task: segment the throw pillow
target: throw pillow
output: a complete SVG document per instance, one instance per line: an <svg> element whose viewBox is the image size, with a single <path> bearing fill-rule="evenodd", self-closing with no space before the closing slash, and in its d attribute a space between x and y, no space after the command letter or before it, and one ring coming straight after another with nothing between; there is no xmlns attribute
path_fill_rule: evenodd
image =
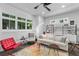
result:
<svg viewBox="0 0 79 59"><path fill-rule="evenodd" d="M61 40L62 43L65 43L66 39L66 37L62 37Z"/></svg>

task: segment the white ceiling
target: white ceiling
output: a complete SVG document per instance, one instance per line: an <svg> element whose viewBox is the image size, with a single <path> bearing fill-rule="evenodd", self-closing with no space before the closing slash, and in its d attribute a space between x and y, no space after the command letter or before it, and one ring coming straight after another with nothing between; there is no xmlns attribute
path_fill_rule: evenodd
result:
<svg viewBox="0 0 79 59"><path fill-rule="evenodd" d="M45 17L47 17L47 16L56 15L56 14L61 14L61 13L69 12L69 11L76 10L79 7L79 3L53 3L48 6L51 9L51 12L47 11L41 4L38 9L34 9L35 6L39 5L39 3L14 3L12 4L11 2L9 5L13 6L14 7L18 8L33 15L40 15ZM64 6L63 5L64 5ZM63 7L62 7L63 6ZM64 7L64 8L63 8Z"/></svg>

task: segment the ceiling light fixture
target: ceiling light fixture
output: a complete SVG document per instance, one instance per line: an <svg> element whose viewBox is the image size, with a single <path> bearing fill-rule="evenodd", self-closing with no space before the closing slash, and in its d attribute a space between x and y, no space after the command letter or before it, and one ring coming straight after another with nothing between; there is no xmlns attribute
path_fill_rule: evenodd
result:
<svg viewBox="0 0 79 59"><path fill-rule="evenodd" d="M65 5L60 6L63 8L64 8L67 6Z"/></svg>
<svg viewBox="0 0 79 59"><path fill-rule="evenodd" d="M42 12L42 14L45 14L45 12Z"/></svg>

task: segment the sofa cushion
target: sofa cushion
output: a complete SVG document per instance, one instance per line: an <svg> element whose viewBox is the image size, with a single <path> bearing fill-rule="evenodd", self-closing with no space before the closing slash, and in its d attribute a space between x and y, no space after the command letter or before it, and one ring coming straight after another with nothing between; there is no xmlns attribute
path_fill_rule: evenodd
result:
<svg viewBox="0 0 79 59"><path fill-rule="evenodd" d="M1 44L4 50L8 50L12 48L12 46L16 44L13 37L9 38L1 40Z"/></svg>
<svg viewBox="0 0 79 59"><path fill-rule="evenodd" d="M71 43L76 43L77 41L76 42L77 36L76 35L68 34L67 35L68 41Z"/></svg>
<svg viewBox="0 0 79 59"><path fill-rule="evenodd" d="M55 41L62 42L60 43L65 43L66 39L66 36L55 36Z"/></svg>
<svg viewBox="0 0 79 59"><path fill-rule="evenodd" d="M65 43L66 41L66 37L62 37L60 42Z"/></svg>

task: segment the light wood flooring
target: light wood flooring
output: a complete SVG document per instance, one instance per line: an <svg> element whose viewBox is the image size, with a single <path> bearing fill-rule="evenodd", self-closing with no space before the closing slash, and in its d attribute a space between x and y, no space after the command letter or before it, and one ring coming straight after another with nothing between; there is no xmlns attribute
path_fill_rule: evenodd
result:
<svg viewBox="0 0 79 59"><path fill-rule="evenodd" d="M68 52L62 51L63 50L58 50L58 53L57 51L53 51L55 50L41 45L40 47L37 43L29 47L25 47L25 48L20 50L20 51L14 53L14 55L19 56L68 56ZM50 49L50 53L49 51Z"/></svg>

